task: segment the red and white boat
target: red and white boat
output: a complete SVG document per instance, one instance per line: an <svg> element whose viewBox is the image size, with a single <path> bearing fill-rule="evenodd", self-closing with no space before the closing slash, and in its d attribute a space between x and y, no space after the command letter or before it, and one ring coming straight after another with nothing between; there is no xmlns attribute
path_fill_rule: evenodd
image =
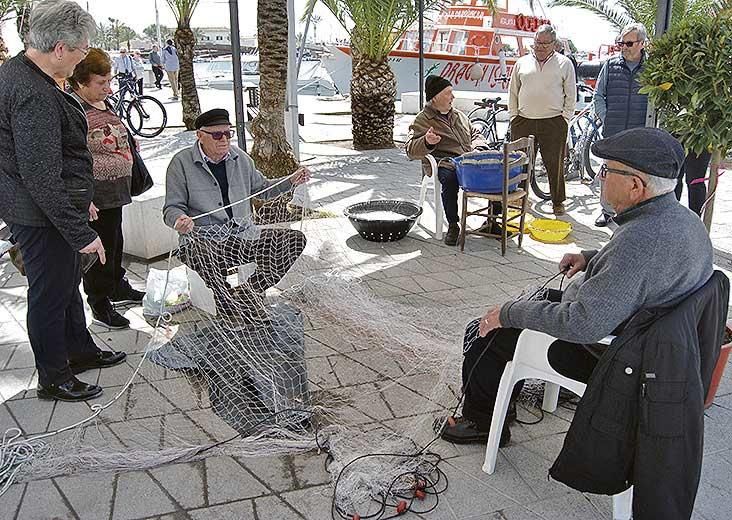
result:
<svg viewBox="0 0 732 520"><path fill-rule="evenodd" d="M507 4L498 7L495 16L489 8L478 4L477 0L454 3L441 12L434 24L425 23L424 34L424 75L435 74L444 77L452 82L456 90L488 92L506 92L511 71L516 59L530 52L536 28L545 23L551 23L548 19L532 15L508 13ZM418 66L419 50L418 30L416 24L401 36L396 47L389 55L389 62L397 80L397 97L404 92L419 90ZM330 55L322 57L322 62L341 92L348 92L350 88L351 70L350 48L346 46L330 46Z"/></svg>

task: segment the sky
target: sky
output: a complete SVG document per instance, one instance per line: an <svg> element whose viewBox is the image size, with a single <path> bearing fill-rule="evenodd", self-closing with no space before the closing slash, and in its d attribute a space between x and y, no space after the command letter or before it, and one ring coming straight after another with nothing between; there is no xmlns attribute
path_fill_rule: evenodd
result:
<svg viewBox="0 0 732 520"><path fill-rule="evenodd" d="M596 51L600 44L613 42L616 33L608 23L585 11L569 8L546 8L549 17L558 29L560 36L570 38L580 50ZM129 25L139 33L149 25L155 23L155 0L74 0L88 9L98 22L107 22L110 17L118 19ZM192 20L192 26L220 27L229 25L229 0L201 0ZM318 25L318 40L338 38L345 38L346 34L332 15L324 6L318 5L315 12L324 20ZM256 10L257 0L239 0L240 18L240 31L243 36L253 35L256 31ZM166 0L157 0L161 25L174 26L175 20ZM525 0L511 1L511 12L529 12L527 8L521 9L526 4ZM306 5L306 0L295 0L295 8L299 19ZM304 27L299 26L297 31L301 33Z"/></svg>

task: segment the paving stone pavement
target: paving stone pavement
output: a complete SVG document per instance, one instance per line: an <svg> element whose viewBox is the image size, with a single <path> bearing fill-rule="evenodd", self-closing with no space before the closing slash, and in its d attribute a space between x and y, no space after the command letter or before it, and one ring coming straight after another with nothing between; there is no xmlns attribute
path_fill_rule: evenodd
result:
<svg viewBox="0 0 732 520"><path fill-rule="evenodd" d="M599 206L590 186L575 182L568 183L567 219L575 229L564 244L542 244L526 236L521 250L512 242L503 258L497 241L470 237L463 253L432 239L433 208L427 207L421 224L400 242L378 244L361 240L341 213L348 204L374 198L417 199L420 183L419 165L406 160L401 150L361 152L319 145L309 162L314 174L309 193L313 206L330 212L334 217L305 221L308 249L279 286L284 289L311 275L336 269L364 280L370 291L386 301L409 302L432 306L436 312L460 309L454 328L457 345L463 324L491 304L500 303L553 274L564 252L603 246L611 231L592 227ZM16 483L0 498L1 518L118 520L167 519L296 519L325 520L331 518L332 486L325 455L314 451L301 454L256 456L212 456L199 461L165 465L146 470L110 473L81 473ZM442 467L451 482L435 511L421 515L409 513L402 517L453 520L593 519L610 518L610 498L578 493L547 478L547 470L559 451L573 412L562 407L535 426L515 425L511 444L500 450L495 475L485 475L481 470L484 446L453 446L438 440L434 448L445 457ZM350 412L366 429L382 425L397 432L424 418L414 416L414 409L422 409L431 382L415 367L381 360L375 351L345 344L337 331L318 323L308 325L305 349L312 388L353 396ZM25 281L4 258L0 260L0 432L15 426L26 435L49 432L90 415L90 404L41 402L35 398L36 374L25 327ZM95 434L112 440L126 438L120 432L131 423L154 425L161 408L184 411L175 419L191 431L195 428L202 443L228 438L232 429L200 411L208 405L206 393L197 391L178 373L146 363L127 399L108 409ZM700 520L728 519L732 504L732 376L730 369L723 379L714 405L706 412L705 461L694 517ZM142 317L140 307L129 307L124 314L132 321L132 330L112 332L94 326L90 328L98 344L129 352L129 360L116 368L85 373L85 379L101 384L111 396L131 375L155 329ZM732 189L722 178L712 233L718 267L730 274L732 267ZM142 287L149 268L167 268L167 258L147 263L129 257L124 261L133 286ZM549 203L532 201L531 211L538 216L550 211ZM359 394L379 389L382 400L358 399ZM435 411L451 403L434 403Z"/></svg>

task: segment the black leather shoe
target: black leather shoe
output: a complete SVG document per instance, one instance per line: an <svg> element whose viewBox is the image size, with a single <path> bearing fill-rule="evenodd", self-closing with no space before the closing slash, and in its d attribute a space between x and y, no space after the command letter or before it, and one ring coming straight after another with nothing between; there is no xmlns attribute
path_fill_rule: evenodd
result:
<svg viewBox="0 0 732 520"><path fill-rule="evenodd" d="M118 291L113 294L111 298L111 302L115 305L123 305L128 304L141 303L145 295L145 292L136 290L128 285L127 286Z"/></svg>
<svg viewBox="0 0 732 520"><path fill-rule="evenodd" d="M460 232L460 228L459 224L455 223L450 223L448 229L448 230L444 238L444 243L449 246L453 246L457 244Z"/></svg>
<svg viewBox="0 0 732 520"><path fill-rule="evenodd" d="M95 324L103 326L113 330L118 330L128 328L131 323L119 313L109 304L108 305L100 308L92 308L93 320L91 321Z"/></svg>
<svg viewBox="0 0 732 520"><path fill-rule="evenodd" d="M445 423L440 433L441 438L452 443L459 444L487 443L489 436L489 431L480 429L476 423L463 417L460 416L449 419ZM499 443L499 447L504 447L509 443L511 435L508 425L505 422ZM439 419L440 422L445 419Z"/></svg>
<svg viewBox="0 0 732 520"><path fill-rule="evenodd" d="M70 368L75 375L91 369L110 367L122 363L126 358L126 352L103 351L99 351L91 358L82 361L70 362Z"/></svg>
<svg viewBox="0 0 732 520"><path fill-rule="evenodd" d="M612 218L612 216L604 212L602 212L598 218L595 221L594 225L597 227L606 227L609 223Z"/></svg>
<svg viewBox="0 0 732 520"><path fill-rule="evenodd" d="M65 401L70 402L83 401L97 397L102 394L102 388L97 385L88 384L80 381L73 377L61 385L51 385L47 387L43 387L39 386L37 390L37 395L39 399Z"/></svg>

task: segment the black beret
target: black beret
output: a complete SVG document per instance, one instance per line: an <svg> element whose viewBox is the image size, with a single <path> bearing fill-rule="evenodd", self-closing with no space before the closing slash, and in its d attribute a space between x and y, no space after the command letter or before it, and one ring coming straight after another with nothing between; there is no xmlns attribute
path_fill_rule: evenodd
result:
<svg viewBox="0 0 732 520"><path fill-rule="evenodd" d="M203 127L219 125L230 125L228 110L218 108L217 109L213 109L200 114L195 120L194 125L197 130Z"/></svg>
<svg viewBox="0 0 732 520"><path fill-rule="evenodd" d="M684 148L673 136L666 131L661 129L648 127L641 127L625 130L592 144L591 149L593 154L603 159L617 161L652 176L664 178L678 178L685 156Z"/></svg>
<svg viewBox="0 0 732 520"><path fill-rule="evenodd" d="M425 89L426 101L430 102L429 101L443 90L448 87L452 85L450 81L440 76L434 75L429 75L425 80Z"/></svg>

